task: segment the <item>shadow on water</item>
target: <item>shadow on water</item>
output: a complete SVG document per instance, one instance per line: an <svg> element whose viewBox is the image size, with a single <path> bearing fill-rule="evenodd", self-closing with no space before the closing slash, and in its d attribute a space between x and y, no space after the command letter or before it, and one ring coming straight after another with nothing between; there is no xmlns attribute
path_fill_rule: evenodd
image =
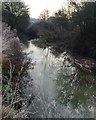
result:
<svg viewBox="0 0 96 120"><path fill-rule="evenodd" d="M26 97L28 97L34 94L35 98L31 100L30 105L25 108L25 113L24 111L25 116L33 118L94 118L94 103L95 95L96 87L95 89L96 81L96 75L95 75L91 73L90 74L81 70L80 69L80 68L76 66L72 63L68 61L69 60L64 58L69 57L71 57L69 55L65 54L66 52L63 54L58 58L53 55L50 50L50 48L42 49L44 48L39 48L35 46L30 42L29 47L24 51L29 54L28 55L36 64L33 70L30 70L29 72L32 78L33 79L32 84L28 85L28 86L25 93Z"/></svg>

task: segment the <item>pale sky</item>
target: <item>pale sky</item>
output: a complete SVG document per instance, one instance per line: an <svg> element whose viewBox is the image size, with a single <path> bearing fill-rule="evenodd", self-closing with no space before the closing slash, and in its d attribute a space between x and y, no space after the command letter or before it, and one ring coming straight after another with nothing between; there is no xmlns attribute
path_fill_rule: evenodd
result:
<svg viewBox="0 0 96 120"><path fill-rule="evenodd" d="M49 11L50 13L51 11L51 14L57 10L63 6L61 5L66 5L68 0L22 0L26 3L25 4L29 6L30 10L30 16L33 18L38 18L40 14L44 9L48 9Z"/></svg>

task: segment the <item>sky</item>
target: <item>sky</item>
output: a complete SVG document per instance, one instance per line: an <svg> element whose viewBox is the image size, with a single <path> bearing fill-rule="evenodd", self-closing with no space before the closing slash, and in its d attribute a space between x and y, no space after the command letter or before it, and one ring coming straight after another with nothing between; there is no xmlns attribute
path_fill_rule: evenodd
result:
<svg viewBox="0 0 96 120"><path fill-rule="evenodd" d="M51 14L55 12L57 10L63 6L61 5L66 5L68 0L22 0L26 3L25 4L29 6L30 10L30 16L33 18L39 18L40 13L45 9L48 9Z"/></svg>

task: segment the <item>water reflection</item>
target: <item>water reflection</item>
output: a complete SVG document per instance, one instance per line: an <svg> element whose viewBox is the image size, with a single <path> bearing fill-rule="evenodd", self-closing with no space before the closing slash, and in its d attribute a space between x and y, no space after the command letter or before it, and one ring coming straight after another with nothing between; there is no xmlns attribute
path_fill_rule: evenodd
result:
<svg viewBox="0 0 96 120"><path fill-rule="evenodd" d="M31 76L33 79L32 85L29 85L26 90L26 97L28 97L34 94L34 98L31 102L31 104L27 107L25 111L26 111L27 117L46 118L94 118L94 99L95 85L96 78L94 74L90 74L85 72L81 70L68 60L69 55L66 54L66 52L63 54L58 58L53 55L50 50L50 48L42 49L35 46L31 43L30 42L29 47L29 48L25 50L28 55L36 64L34 68L34 69L29 71Z"/></svg>

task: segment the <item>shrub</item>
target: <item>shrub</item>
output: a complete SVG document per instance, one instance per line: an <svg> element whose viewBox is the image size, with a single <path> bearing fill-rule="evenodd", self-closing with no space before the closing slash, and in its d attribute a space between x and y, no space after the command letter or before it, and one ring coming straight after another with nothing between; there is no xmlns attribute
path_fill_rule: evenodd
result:
<svg viewBox="0 0 96 120"><path fill-rule="evenodd" d="M8 108L13 111L17 109L18 110L22 107L22 103L24 100L22 91L25 83L25 77L29 76L28 75L28 70L30 65L31 67L31 62L26 56L23 52L22 48L22 44L21 44L17 35L16 34L16 30L11 30L10 26L9 28L5 23L3 23L2 30L2 45L3 43L2 52L3 56L2 63L2 90L3 104L6 108L6 109ZM4 115L6 114L2 114ZM6 116L2 116L4 117Z"/></svg>

